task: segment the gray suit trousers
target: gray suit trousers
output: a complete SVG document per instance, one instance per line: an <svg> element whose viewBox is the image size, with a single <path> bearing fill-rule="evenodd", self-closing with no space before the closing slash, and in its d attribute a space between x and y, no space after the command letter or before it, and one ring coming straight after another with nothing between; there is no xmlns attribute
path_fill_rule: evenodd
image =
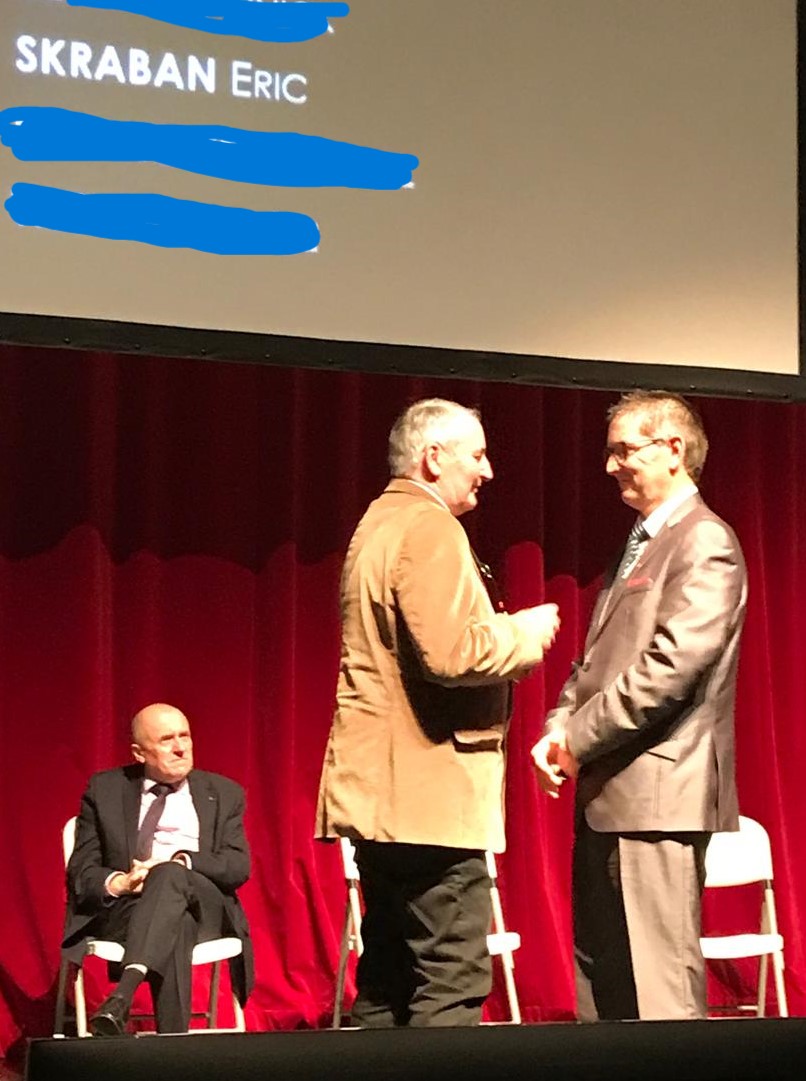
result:
<svg viewBox="0 0 806 1081"><path fill-rule="evenodd" d="M578 812L573 870L574 945L578 1019L583 1022L604 1019L694 1019L706 1016L706 989L705 965L699 945L705 850L711 834L703 832L675 833L597 833L586 824L583 812Z"/></svg>

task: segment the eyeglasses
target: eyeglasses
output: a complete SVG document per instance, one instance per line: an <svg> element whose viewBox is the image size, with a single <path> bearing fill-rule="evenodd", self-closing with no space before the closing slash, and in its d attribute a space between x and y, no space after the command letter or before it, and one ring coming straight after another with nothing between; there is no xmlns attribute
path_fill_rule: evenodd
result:
<svg viewBox="0 0 806 1081"><path fill-rule="evenodd" d="M670 441L665 438L655 438L640 444L634 444L623 442L619 442L606 445L603 452L603 457L605 465L612 456L619 466L624 465L628 458L639 451L653 445L659 445L666 444Z"/></svg>

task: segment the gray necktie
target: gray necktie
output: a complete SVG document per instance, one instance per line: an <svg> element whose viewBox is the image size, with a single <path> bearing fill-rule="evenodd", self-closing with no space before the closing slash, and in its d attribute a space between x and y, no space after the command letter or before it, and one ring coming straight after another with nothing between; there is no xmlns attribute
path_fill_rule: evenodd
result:
<svg viewBox="0 0 806 1081"><path fill-rule="evenodd" d="M640 520L636 520L628 536L621 562L618 577L624 578L630 571L636 562L641 545L650 538L643 524Z"/></svg>
<svg viewBox="0 0 806 1081"><path fill-rule="evenodd" d="M151 856L154 837L160 818L163 812L168 794L174 790L174 786L170 784L157 782L150 790L156 797L152 802L147 811L139 828L136 842L135 857L139 860L148 860Z"/></svg>

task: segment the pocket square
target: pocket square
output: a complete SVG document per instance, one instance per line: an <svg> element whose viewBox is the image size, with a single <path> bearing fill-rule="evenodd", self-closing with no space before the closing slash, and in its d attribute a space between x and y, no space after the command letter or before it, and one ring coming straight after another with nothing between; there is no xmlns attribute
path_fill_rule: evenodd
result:
<svg viewBox="0 0 806 1081"><path fill-rule="evenodd" d="M650 577L646 576L639 576L627 580L626 585L626 589L636 589L649 588L654 584L654 580Z"/></svg>

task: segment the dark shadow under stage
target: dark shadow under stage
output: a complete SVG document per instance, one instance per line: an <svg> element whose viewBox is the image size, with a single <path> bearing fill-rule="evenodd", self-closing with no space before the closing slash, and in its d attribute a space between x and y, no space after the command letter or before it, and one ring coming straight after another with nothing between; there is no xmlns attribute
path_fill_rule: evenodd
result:
<svg viewBox="0 0 806 1081"><path fill-rule="evenodd" d="M28 1048L25 1081L142 1081L143 1077L175 1081L264 1081L270 1077L282 1081L374 1081L439 1081L439 1077L471 1079L551 1077L551 1081L583 1077L586 1081L616 1077L621 1081L650 1078L674 1081L717 1081L742 1078L783 1079L803 1078L806 1067L806 1019L741 1019L690 1022L609 1022L592 1025L560 1024L490 1025L469 1029L304 1031L235 1034L195 1032L179 1036L32 1040Z"/></svg>

